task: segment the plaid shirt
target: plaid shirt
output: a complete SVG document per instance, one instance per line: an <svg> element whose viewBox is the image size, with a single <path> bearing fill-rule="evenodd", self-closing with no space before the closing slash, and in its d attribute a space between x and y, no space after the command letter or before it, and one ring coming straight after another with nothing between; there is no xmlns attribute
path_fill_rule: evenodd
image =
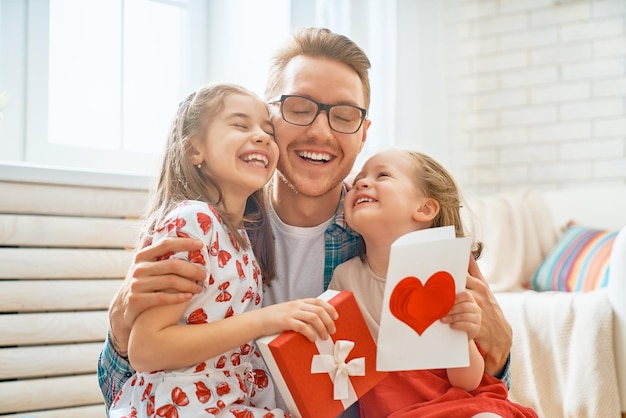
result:
<svg viewBox="0 0 626 418"><path fill-rule="evenodd" d="M128 359L121 357L114 349L111 343L109 333L107 335L103 349L98 359L98 376L99 384L105 400L107 416L108 416L108 411L115 397L124 384L135 372L131 367Z"/></svg>
<svg viewBox="0 0 626 418"><path fill-rule="evenodd" d="M338 265L354 257L363 253L365 249L364 243L360 235L346 224L344 213L344 198L347 191L346 185L344 184L342 190L340 199L335 216L332 223L325 231L325 254L324 277L324 288L326 290L332 278L333 272Z"/></svg>
<svg viewBox="0 0 626 418"><path fill-rule="evenodd" d="M324 277L324 290L328 287L334 270L338 265L362 253L365 249L363 241L360 235L346 224L344 213L344 198L347 191L345 183L342 190L339 204L333 221L325 232L325 254ZM100 355L98 363L98 377L100 386L108 409L117 393L122 387L125 381L133 375L134 371L127 360L118 355L113 348L107 335L104 347ZM504 381L507 387L510 387L510 370L509 366L510 358L510 353L504 368L501 374L496 377Z"/></svg>

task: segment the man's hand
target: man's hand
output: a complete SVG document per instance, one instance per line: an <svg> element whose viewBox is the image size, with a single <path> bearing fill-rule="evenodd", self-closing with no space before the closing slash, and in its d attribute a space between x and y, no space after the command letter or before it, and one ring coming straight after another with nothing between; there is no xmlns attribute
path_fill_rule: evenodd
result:
<svg viewBox="0 0 626 418"><path fill-rule="evenodd" d="M510 325L507 321L496 299L484 278L474 258L470 257L466 287L480 308L482 317L480 329L475 339L485 356L485 372L492 376L496 376L500 374L504 367L512 345L512 329ZM449 315L441 319L443 323L452 323L452 317Z"/></svg>
<svg viewBox="0 0 626 418"><path fill-rule="evenodd" d="M484 278L474 258L470 257L466 287L473 295L482 312L482 317L481 328L478 335L475 340L480 346L485 356L485 372L490 375L494 376L499 375L504 367L512 345L512 329L505 317L487 282Z"/></svg>
<svg viewBox="0 0 626 418"><path fill-rule="evenodd" d="M198 293L203 289L199 283L205 279L205 272L197 266L187 261L175 258L160 260L164 255L185 251L197 250L203 247L203 242L187 238L168 238L145 247L135 253L132 264L121 287L115 296L109 309L110 333L110 339L113 347L119 355L126 357L130 331L138 315L147 309L159 305L182 303L190 300L194 293Z"/></svg>

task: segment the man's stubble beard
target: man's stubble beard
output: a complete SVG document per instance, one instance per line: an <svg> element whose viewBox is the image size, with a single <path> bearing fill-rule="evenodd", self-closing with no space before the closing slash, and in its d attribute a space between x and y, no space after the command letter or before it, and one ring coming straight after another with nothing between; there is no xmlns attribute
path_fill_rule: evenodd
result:
<svg viewBox="0 0 626 418"><path fill-rule="evenodd" d="M320 197L325 195L334 190L337 186L341 185L343 180L339 179L331 186L326 185L324 192L320 193L310 194L304 193L298 190L294 184L282 173L276 169L276 174L280 182L281 180L294 194L303 196L311 198Z"/></svg>
<svg viewBox="0 0 626 418"><path fill-rule="evenodd" d="M279 178L280 182L281 181L288 186L291 191L295 194L299 194L298 190L295 187L282 173L277 170L276 173Z"/></svg>

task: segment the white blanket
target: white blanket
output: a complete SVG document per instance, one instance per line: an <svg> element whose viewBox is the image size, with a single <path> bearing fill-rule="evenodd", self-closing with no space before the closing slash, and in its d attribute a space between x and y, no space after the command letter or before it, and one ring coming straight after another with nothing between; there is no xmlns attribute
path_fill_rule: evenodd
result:
<svg viewBox="0 0 626 418"><path fill-rule="evenodd" d="M511 364L512 379L510 395L511 400L535 409L540 417L550 418L569 417L575 418L620 417L620 409L612 337L613 318L606 288L587 293L541 292L528 291L515 293L497 293L497 298L514 331Z"/></svg>
<svg viewBox="0 0 626 418"><path fill-rule="evenodd" d="M558 229L552 219L543 195L535 189L522 189L516 191L468 199L462 211L464 226L472 236L484 244L483 256L478 260L478 264L485 278L489 283L493 291L499 292L524 290L523 286L529 283L536 269L558 240Z"/></svg>

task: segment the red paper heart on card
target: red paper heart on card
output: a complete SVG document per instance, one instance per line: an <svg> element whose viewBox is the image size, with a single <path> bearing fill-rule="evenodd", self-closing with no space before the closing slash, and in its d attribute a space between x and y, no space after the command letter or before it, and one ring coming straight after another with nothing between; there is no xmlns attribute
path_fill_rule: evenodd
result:
<svg viewBox="0 0 626 418"><path fill-rule="evenodd" d="M455 285L453 277L447 272L439 271L431 276L424 286L418 278L411 276L403 278L394 288L390 298L389 306L391 314L412 328L421 336L423 332L435 322L449 313L455 301Z"/></svg>

